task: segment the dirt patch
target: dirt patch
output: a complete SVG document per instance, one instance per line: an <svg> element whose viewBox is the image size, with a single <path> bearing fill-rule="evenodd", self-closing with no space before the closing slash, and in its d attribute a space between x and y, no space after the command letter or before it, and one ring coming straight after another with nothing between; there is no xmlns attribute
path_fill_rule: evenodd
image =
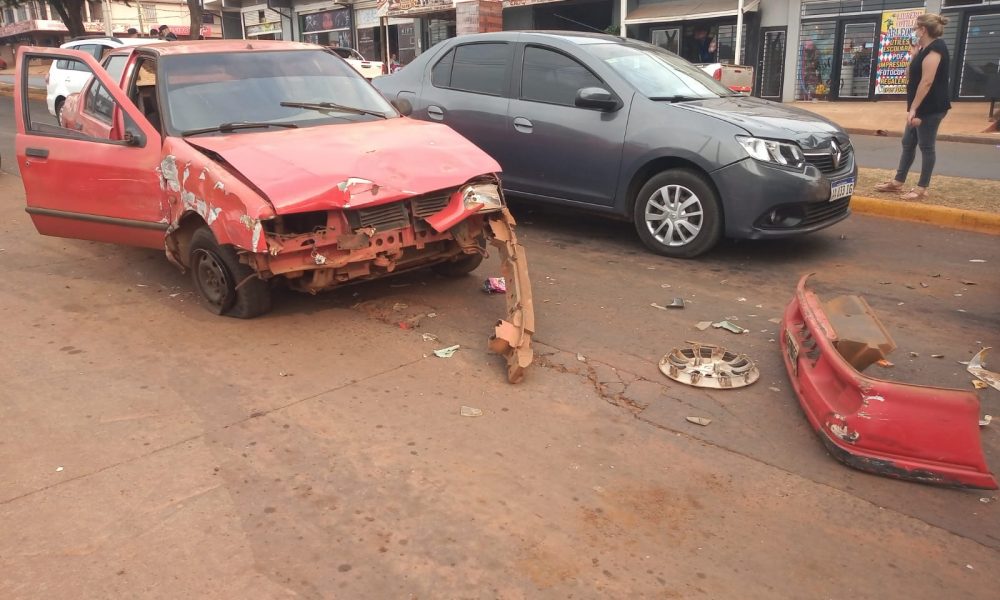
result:
<svg viewBox="0 0 1000 600"><path fill-rule="evenodd" d="M941 176L935 175L932 180L928 195L922 203L969 210L974 210L995 213L1000 212L1000 181ZM895 172L891 170L860 168L857 190L857 194L885 199L895 199L898 194L880 193L873 190L877 184L894 178ZM911 179L915 181L916 173L911 173ZM905 189L910 189L909 184Z"/></svg>

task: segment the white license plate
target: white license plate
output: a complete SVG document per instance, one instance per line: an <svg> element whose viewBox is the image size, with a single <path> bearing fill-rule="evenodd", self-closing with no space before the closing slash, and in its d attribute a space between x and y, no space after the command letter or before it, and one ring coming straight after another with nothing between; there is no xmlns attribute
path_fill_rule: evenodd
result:
<svg viewBox="0 0 1000 600"><path fill-rule="evenodd" d="M855 185L855 177L850 177L831 182L831 192L830 201L834 201L852 195Z"/></svg>
<svg viewBox="0 0 1000 600"><path fill-rule="evenodd" d="M797 378L799 349L798 344L793 334L787 328L785 331L786 350L791 366L793 376Z"/></svg>

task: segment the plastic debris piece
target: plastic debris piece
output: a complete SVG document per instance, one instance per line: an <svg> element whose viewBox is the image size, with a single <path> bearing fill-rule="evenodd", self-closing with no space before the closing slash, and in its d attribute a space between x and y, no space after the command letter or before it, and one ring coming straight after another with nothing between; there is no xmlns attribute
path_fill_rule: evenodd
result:
<svg viewBox="0 0 1000 600"><path fill-rule="evenodd" d="M778 324L782 323L781 322L781 319L779 318L772 318L770 319L767 320L771 323Z"/></svg>
<svg viewBox="0 0 1000 600"><path fill-rule="evenodd" d="M506 281L504 277L492 277L486 279L483 286L484 292L491 294L505 294L507 290L506 285Z"/></svg>
<svg viewBox="0 0 1000 600"><path fill-rule="evenodd" d="M738 300L736 301L741 302L745 302L748 300L744 297L740 297L736 299Z"/></svg>
<svg viewBox="0 0 1000 600"><path fill-rule="evenodd" d="M986 260L982 259L970 259L969 262L972 263L983 263L987 262Z"/></svg>
<svg viewBox="0 0 1000 600"><path fill-rule="evenodd" d="M483 415L483 411L481 409L462 405L460 411L460 415L464 417L478 417Z"/></svg>
<svg viewBox="0 0 1000 600"><path fill-rule="evenodd" d="M750 331L728 320L723 320L725 321L716 322L711 325L715 328L720 328L724 329L733 333L740 334L748 333Z"/></svg>
<svg viewBox="0 0 1000 600"><path fill-rule="evenodd" d="M967 371L982 381L994 388L1000 391L1000 374L987 369L985 365L985 357L987 353L991 348L987 347L978 352L969 362L967 367Z"/></svg>
<svg viewBox="0 0 1000 600"><path fill-rule="evenodd" d="M975 389L984 389L990 386L981 380L975 379L973 381L972 379L972 384Z"/></svg>
<svg viewBox="0 0 1000 600"><path fill-rule="evenodd" d="M421 337L422 337L423 341L430 342L438 341L438 337L436 335L429 333L423 333Z"/></svg>
<svg viewBox="0 0 1000 600"><path fill-rule="evenodd" d="M768 389L773 392L781 392L781 389L777 387L771 386Z"/></svg>
<svg viewBox="0 0 1000 600"><path fill-rule="evenodd" d="M59 466L55 469L57 473L58 472L62 472L64 469L64 467L63 466Z"/></svg>
<svg viewBox="0 0 1000 600"><path fill-rule="evenodd" d="M929 288L929 284L928 284L924 282L920 282L920 286L923 288Z"/></svg>
<svg viewBox="0 0 1000 600"><path fill-rule="evenodd" d="M429 313L428 312L426 316L429 318L433 318L437 317L437 313L433 312Z"/></svg>
<svg viewBox="0 0 1000 600"><path fill-rule="evenodd" d="M686 419L688 422L702 426L706 426L711 423L711 419L703 417L695 416L687 416Z"/></svg>
<svg viewBox="0 0 1000 600"><path fill-rule="evenodd" d="M979 421L979 426L982 427L989 426L991 422L993 417L992 416L987 414Z"/></svg>
<svg viewBox="0 0 1000 600"><path fill-rule="evenodd" d="M579 353L576 356L577 360L581 362L586 362L586 360L587 360L585 356Z"/></svg>
<svg viewBox="0 0 1000 600"><path fill-rule="evenodd" d="M279 374L280 377L288 377L292 375L292 373L288 372L281 371Z"/></svg>
<svg viewBox="0 0 1000 600"><path fill-rule="evenodd" d="M891 362L885 359L880 359L875 363L879 366L885 368L889 368L894 367L894 363Z"/></svg>
<svg viewBox="0 0 1000 600"><path fill-rule="evenodd" d="M707 329L712 326L712 321L701 321L696 324L695 327L699 330L703 331Z"/></svg>
<svg viewBox="0 0 1000 600"><path fill-rule="evenodd" d="M408 305L404 303L395 303L392 308L395 311L400 311L405 309L408 308Z"/></svg>
<svg viewBox="0 0 1000 600"><path fill-rule="evenodd" d="M933 358L939 359L944 358L944 355L942 354L931 354L930 356Z"/></svg>
<svg viewBox="0 0 1000 600"><path fill-rule="evenodd" d="M912 357L919 357L919 353L912 351L908 354Z"/></svg>
<svg viewBox="0 0 1000 600"><path fill-rule="evenodd" d="M666 308L684 308L685 304L684 299L676 296Z"/></svg>
<svg viewBox="0 0 1000 600"><path fill-rule="evenodd" d="M719 346L690 342L691 348L674 349L659 361L659 370L670 379L696 387L723 389L732 389L750 385L759 379L759 370L753 361L744 354L737 354Z"/></svg>
<svg viewBox="0 0 1000 600"><path fill-rule="evenodd" d="M964 285L974 286L977 285L977 282L970 280L963 279L959 281Z"/></svg>
<svg viewBox="0 0 1000 600"><path fill-rule="evenodd" d="M434 350L434 355L440 358L451 358L460 347L460 345L454 345L445 348Z"/></svg>
<svg viewBox="0 0 1000 600"><path fill-rule="evenodd" d="M670 284L663 283L660 287L664 289L668 289L672 287L671 286Z"/></svg>
<svg viewBox="0 0 1000 600"><path fill-rule="evenodd" d="M650 306L657 309L662 310L667 310L667 307L660 305L656 303L651 303Z"/></svg>
<svg viewBox="0 0 1000 600"><path fill-rule="evenodd" d="M982 503L988 504L996 500L996 497L982 497L978 500Z"/></svg>

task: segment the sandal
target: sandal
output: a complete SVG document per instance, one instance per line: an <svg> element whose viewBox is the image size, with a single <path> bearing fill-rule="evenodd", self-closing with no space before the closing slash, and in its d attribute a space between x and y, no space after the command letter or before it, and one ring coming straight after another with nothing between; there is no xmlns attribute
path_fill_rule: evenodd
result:
<svg viewBox="0 0 1000 600"><path fill-rule="evenodd" d="M928 193L927 189L925 188L916 187L907 193L900 195L900 200L907 201L917 201L922 200L927 197Z"/></svg>
<svg viewBox="0 0 1000 600"><path fill-rule="evenodd" d="M903 184L897 181L893 180L884 182L875 186L875 191L880 192L895 192L902 191L903 187Z"/></svg>

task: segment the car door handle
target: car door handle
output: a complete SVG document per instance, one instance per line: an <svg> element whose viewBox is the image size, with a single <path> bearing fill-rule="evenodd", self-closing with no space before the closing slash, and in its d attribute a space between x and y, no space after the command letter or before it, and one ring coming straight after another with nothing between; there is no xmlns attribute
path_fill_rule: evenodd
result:
<svg viewBox="0 0 1000 600"><path fill-rule="evenodd" d="M516 130L523 133L532 133L533 129L533 125L531 121L525 118L518 117L513 120L513 125Z"/></svg>
<svg viewBox="0 0 1000 600"><path fill-rule="evenodd" d="M439 107L434 105L430 105L427 109L428 116L432 119L440 121L444 120L444 111Z"/></svg>
<svg viewBox="0 0 1000 600"><path fill-rule="evenodd" d="M26 156L35 158L46 159L49 155L49 150L44 148L27 148L25 152Z"/></svg>

